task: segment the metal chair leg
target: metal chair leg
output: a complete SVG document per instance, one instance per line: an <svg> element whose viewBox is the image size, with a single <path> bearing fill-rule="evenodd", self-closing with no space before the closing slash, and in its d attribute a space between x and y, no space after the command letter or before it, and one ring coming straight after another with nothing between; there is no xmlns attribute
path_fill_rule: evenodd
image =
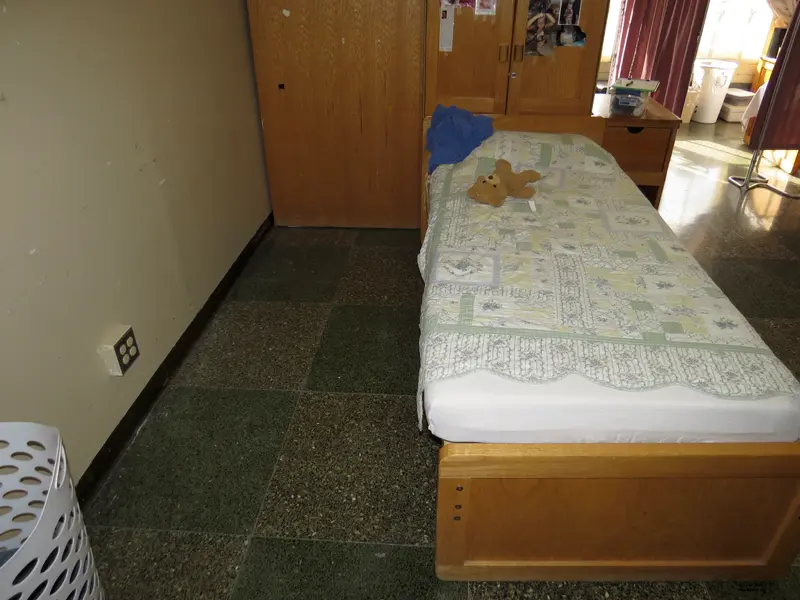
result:
<svg viewBox="0 0 800 600"><path fill-rule="evenodd" d="M791 194L783 190L781 190L769 184L769 179L757 172L761 161L762 152L756 150L753 154L747 173L744 177L738 176L729 176L728 181L741 190L743 196L753 189L760 187L765 188L778 195L791 199L800 199L800 194Z"/></svg>

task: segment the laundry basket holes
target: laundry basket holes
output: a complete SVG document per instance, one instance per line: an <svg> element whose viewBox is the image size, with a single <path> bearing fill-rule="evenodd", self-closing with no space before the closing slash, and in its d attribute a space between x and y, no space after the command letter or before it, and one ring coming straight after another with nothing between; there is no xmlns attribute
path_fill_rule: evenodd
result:
<svg viewBox="0 0 800 600"><path fill-rule="evenodd" d="M40 572L43 573L49 569L52 565L56 559L58 555L59 550L57 547L52 550L43 563Z"/></svg>
<svg viewBox="0 0 800 600"><path fill-rule="evenodd" d="M67 571L65 568L58 576L54 582L50 590L50 594L52 595L60 589L64 583L67 575Z"/></svg>
<svg viewBox="0 0 800 600"><path fill-rule="evenodd" d="M65 453L62 447L58 455L58 463L56 469L56 489L60 489L63 485L67 477L67 467L66 462L64 457Z"/></svg>
<svg viewBox="0 0 800 600"><path fill-rule="evenodd" d="M14 516L12 519L13 522L27 522L35 520L38 517L32 513L21 513Z"/></svg>
<svg viewBox="0 0 800 600"><path fill-rule="evenodd" d="M38 559L34 558L21 569L12 582L13 585L18 585L28 578L28 577L33 571L37 565Z"/></svg>
<svg viewBox="0 0 800 600"><path fill-rule="evenodd" d="M97 573L74 484L70 477L67 455L57 430L24 423L0 424L0 556L14 557L2 566L0 580L0 600L97 600L103 596L102 582ZM5 427L12 429L8 434Z"/></svg>
<svg viewBox="0 0 800 600"><path fill-rule="evenodd" d="M0 533L0 542L4 542L15 538L22 533L22 529L9 529Z"/></svg>
<svg viewBox="0 0 800 600"><path fill-rule="evenodd" d="M61 557L61 561L62 563L66 561L70 554L72 550L73 542L72 538L70 538L67 543L62 553Z"/></svg>
<svg viewBox="0 0 800 600"><path fill-rule="evenodd" d="M63 514L59 519L54 528L52 539L56 539L61 533L64 527L65 521L65 517Z"/></svg>
<svg viewBox="0 0 800 600"><path fill-rule="evenodd" d="M70 574L69 583L72 584L76 579L80 571L80 567L81 565L79 560L75 565L74 565Z"/></svg>
<svg viewBox="0 0 800 600"><path fill-rule="evenodd" d="M48 582L44 581L28 596L27 600L36 600L41 597L44 592Z"/></svg>

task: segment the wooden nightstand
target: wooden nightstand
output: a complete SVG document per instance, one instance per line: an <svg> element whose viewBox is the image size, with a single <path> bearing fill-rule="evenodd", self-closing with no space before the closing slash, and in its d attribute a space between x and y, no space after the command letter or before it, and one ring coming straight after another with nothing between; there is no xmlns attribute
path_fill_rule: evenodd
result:
<svg viewBox="0 0 800 600"><path fill-rule="evenodd" d="M607 94L597 94L594 99L592 115L606 118L606 126L603 147L612 154L620 166L638 186L655 207L658 208L675 140L681 121L677 116L651 98L648 102L644 116L638 117L610 117L611 96Z"/></svg>

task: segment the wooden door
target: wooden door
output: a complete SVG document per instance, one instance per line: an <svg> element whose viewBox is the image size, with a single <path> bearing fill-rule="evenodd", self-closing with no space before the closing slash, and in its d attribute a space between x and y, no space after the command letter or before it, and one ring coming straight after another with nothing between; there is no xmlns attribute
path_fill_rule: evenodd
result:
<svg viewBox="0 0 800 600"><path fill-rule="evenodd" d="M582 0L579 25L586 35L586 46L556 47L552 56L524 56L523 49L525 44L528 15L528 0L517 0L514 28L512 60L507 109L508 114L555 114L590 115L608 10L608 0Z"/></svg>
<svg viewBox="0 0 800 600"><path fill-rule="evenodd" d="M295 226L340 226L413 228L419 225L418 205L420 158L419 130L422 119L422 53L425 10L423 0L400 2L377 2L373 0L248 0L252 39L272 205L276 224Z"/></svg>
<svg viewBox="0 0 800 600"><path fill-rule="evenodd" d="M497 0L496 16L475 15L472 8L460 7L455 9L452 52L439 51L439 26L442 14L440 0L428 0L426 51L426 114L431 115L437 104L455 105L475 113L505 114L515 0Z"/></svg>

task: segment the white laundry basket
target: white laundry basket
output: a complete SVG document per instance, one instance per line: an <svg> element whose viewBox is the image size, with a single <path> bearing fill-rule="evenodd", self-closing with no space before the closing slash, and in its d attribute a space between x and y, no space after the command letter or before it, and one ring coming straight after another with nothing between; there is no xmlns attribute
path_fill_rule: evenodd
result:
<svg viewBox="0 0 800 600"><path fill-rule="evenodd" d="M103 596L86 530L69 473L64 449L57 429L29 423L0 423L0 562L5 561L0 567L0 600L102 600Z"/></svg>
<svg viewBox="0 0 800 600"><path fill-rule="evenodd" d="M695 61L694 77L701 87L697 102L697 106L692 120L702 123L715 123L718 118L735 71L739 64L733 62L707 59Z"/></svg>
<svg viewBox="0 0 800 600"><path fill-rule="evenodd" d="M699 94L699 90L694 89L690 89L687 94L681 117L682 123L689 123L693 117L697 107L697 101Z"/></svg>

